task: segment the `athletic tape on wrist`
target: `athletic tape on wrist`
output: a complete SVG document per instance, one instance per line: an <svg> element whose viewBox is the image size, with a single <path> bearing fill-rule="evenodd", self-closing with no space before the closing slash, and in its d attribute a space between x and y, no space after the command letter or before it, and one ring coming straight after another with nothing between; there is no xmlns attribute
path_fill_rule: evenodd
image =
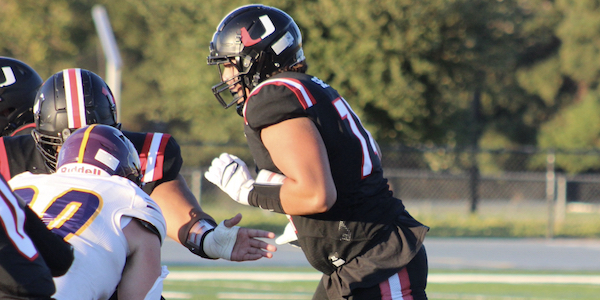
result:
<svg viewBox="0 0 600 300"><path fill-rule="evenodd" d="M206 234L202 239L202 250L208 257L213 258L222 258L227 260L231 260L231 255L234 247L237 240L237 234L239 230L239 226L234 226L229 228L224 225L224 220L218 226Z"/></svg>

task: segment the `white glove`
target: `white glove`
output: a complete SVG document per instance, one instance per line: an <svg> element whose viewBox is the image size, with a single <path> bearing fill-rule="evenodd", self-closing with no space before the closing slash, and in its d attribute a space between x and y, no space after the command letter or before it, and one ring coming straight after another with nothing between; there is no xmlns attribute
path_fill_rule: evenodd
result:
<svg viewBox="0 0 600 300"><path fill-rule="evenodd" d="M227 260L231 260L231 254L233 250L235 243L237 239L237 234L239 230L240 226L234 226L230 228L224 225L224 221L222 221L215 229L207 234L203 241L202 246L205 254L212 258L222 258Z"/></svg>
<svg viewBox="0 0 600 300"><path fill-rule="evenodd" d="M235 156L227 153L222 153L218 158L214 158L207 172L204 174L206 179L216 185L230 196L235 201L248 206L248 196L253 187L254 181L246 165L242 160Z"/></svg>
<svg viewBox="0 0 600 300"><path fill-rule="evenodd" d="M298 241L298 237L297 237L295 228L292 222L290 220L286 226L284 230L283 234L276 238L275 243L279 245L282 245L288 243L293 246L298 247L299 247Z"/></svg>

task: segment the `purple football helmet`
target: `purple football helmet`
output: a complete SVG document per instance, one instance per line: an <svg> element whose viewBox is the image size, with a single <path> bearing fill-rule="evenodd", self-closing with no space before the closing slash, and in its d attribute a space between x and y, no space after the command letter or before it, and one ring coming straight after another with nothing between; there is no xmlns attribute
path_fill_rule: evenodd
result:
<svg viewBox="0 0 600 300"><path fill-rule="evenodd" d="M131 180L139 186L141 183L141 169L138 154L134 146L128 138L119 130L107 125L95 124L89 126L80 128L75 131L66 139L59 152L57 164L57 171L63 173L68 172L95 173L95 171L83 168L79 168L65 165L69 164L84 164L91 165L111 175L117 175Z"/></svg>

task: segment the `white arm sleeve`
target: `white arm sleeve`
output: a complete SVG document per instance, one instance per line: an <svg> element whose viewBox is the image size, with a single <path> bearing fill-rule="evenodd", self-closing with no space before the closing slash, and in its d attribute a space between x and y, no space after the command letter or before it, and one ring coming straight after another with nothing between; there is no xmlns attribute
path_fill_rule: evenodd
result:
<svg viewBox="0 0 600 300"><path fill-rule="evenodd" d="M167 276L169 273L167 266L163 265L162 267L161 274L157 279L152 287L145 297L144 300L160 300L162 295L163 287L163 281Z"/></svg>

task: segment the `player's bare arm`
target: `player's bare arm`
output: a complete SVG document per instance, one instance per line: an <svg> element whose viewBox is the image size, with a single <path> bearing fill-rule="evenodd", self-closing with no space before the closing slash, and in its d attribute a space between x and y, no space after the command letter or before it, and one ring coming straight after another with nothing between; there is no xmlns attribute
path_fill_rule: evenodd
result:
<svg viewBox="0 0 600 300"><path fill-rule="evenodd" d="M167 223L167 235L176 241L179 241L179 231L192 220L196 214L202 219L207 219L216 222L212 217L203 211L181 174L179 174L176 179L162 183L156 186L150 195L155 202L160 206Z"/></svg>
<svg viewBox="0 0 600 300"><path fill-rule="evenodd" d="M287 178L281 187L280 196L283 209L288 215L306 215L325 212L331 208L336 200L337 194L329 166L326 150L320 135L311 120L307 118L293 118L268 127L262 130L261 137L263 142L275 164Z"/></svg>
<svg viewBox="0 0 600 300"><path fill-rule="evenodd" d="M200 230L198 239L194 241L199 247L202 242L201 236L204 234L203 229L197 226L192 226L190 230L189 222L198 216L197 219L211 220L216 223L212 217L203 211L187 185L183 177L179 174L176 179L158 185L153 191L151 196L160 206L166 219L168 236L181 243L180 234L180 230L189 231ZM232 249L220 249L224 251L216 251L208 258L223 258L234 261L250 261L259 259L264 257L271 258L273 254L267 251L275 252L278 249L274 246L256 238L275 238L275 233L262 230L240 227L236 227L237 233L232 236L236 239L231 241ZM239 214L229 220L224 221L224 226L231 228L238 224L241 219L241 215ZM190 237L189 233L185 231L185 236Z"/></svg>
<svg viewBox="0 0 600 300"><path fill-rule="evenodd" d="M133 219L122 231L127 239L130 253L127 259L122 278L118 288L118 299L143 300L155 283L161 274L160 253L160 241L159 237L141 225L138 220Z"/></svg>

